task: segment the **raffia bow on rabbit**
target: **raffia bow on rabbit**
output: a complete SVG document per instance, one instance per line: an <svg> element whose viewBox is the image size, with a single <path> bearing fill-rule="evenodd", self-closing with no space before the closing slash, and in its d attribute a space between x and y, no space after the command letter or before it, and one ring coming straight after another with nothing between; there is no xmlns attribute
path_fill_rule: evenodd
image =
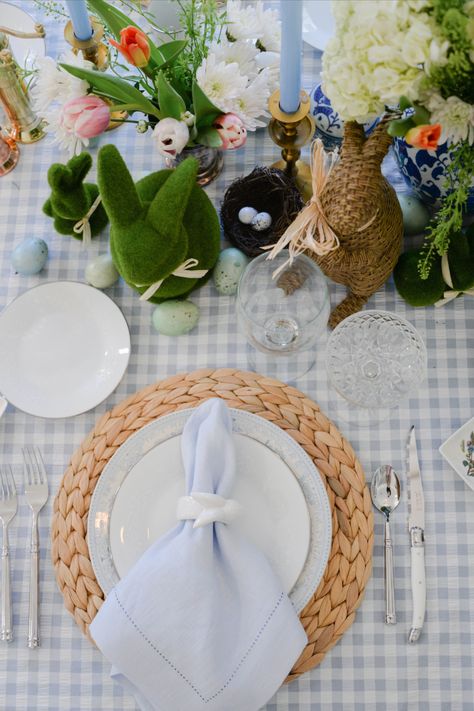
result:
<svg viewBox="0 0 474 711"><path fill-rule="evenodd" d="M290 257L304 251L315 261L329 278L348 287L349 294L331 313L329 323L332 329L345 318L361 309L370 296L381 287L393 271L401 250L403 235L402 213L394 190L381 173L381 163L392 141L386 130L388 117L381 120L370 136L366 138L362 126L354 122L346 122L341 156L325 155L320 141L314 141L312 170L313 182L313 197L270 253L270 258L288 245Z"/></svg>

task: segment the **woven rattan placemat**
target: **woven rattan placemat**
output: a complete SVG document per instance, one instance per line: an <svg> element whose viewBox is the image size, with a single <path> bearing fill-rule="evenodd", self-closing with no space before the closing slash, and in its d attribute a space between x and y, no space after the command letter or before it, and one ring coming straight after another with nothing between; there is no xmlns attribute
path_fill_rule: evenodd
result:
<svg viewBox="0 0 474 711"><path fill-rule="evenodd" d="M356 610L361 601L371 570L373 538L373 518L370 498L362 468L351 446L315 403L300 391L281 382L254 373L228 369L205 369L186 374L179 374L149 386L134 394L103 415L73 455L55 498L52 525L52 557L57 581L67 608L83 632L87 635L89 625L103 602L104 596L93 572L86 540L87 520L92 493L103 468L121 444L131 435L154 419L180 409L192 407L211 397L221 397L232 407L255 413L281 427L300 444L315 463L325 483L332 511L333 540L329 559L322 581L300 616L308 637L308 644L288 677L289 681L319 664L330 648L335 645L354 620Z"/></svg>

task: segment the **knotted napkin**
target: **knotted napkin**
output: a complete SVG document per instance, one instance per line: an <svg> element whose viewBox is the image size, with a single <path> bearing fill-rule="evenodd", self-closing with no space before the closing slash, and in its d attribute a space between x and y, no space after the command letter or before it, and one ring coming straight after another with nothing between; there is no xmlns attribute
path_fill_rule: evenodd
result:
<svg viewBox="0 0 474 711"><path fill-rule="evenodd" d="M223 400L213 398L197 408L186 423L182 437L182 451L187 495L178 501L178 517L187 518L151 546L109 594L90 627L91 636L112 665L112 676L132 692L141 708L147 711L258 711L278 689L306 644L306 634L290 601L264 554L235 530L232 521L239 511L239 503L230 499L236 471L231 416Z"/></svg>

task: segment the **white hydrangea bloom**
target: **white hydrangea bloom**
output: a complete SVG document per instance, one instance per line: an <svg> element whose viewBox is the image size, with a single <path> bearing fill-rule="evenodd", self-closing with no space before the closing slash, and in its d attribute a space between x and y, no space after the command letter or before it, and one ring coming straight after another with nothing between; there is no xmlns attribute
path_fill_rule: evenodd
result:
<svg viewBox="0 0 474 711"><path fill-rule="evenodd" d="M323 58L323 89L343 119L364 122L380 114L386 105L396 105L401 95L405 95L415 102L419 95L421 82L425 74L423 66L439 56L443 62L447 49L431 16L422 10L430 8L431 3L426 0L378 0L377 4L371 0L338 0L332 4L336 23L336 33L327 45Z"/></svg>
<svg viewBox="0 0 474 711"><path fill-rule="evenodd" d="M470 145L474 145L474 106L463 101L455 96L451 96L444 100L439 94L432 94L428 99L426 103L431 115L430 121L432 124L439 123L442 127L440 142L443 142L447 140L451 143L456 143L460 141L467 141Z"/></svg>

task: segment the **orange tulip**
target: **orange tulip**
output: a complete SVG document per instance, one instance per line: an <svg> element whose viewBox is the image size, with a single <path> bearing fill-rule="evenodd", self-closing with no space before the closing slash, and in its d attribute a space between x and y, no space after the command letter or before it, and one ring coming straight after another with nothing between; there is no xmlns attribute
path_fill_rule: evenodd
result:
<svg viewBox="0 0 474 711"><path fill-rule="evenodd" d="M150 46L146 34L136 27L131 26L122 29L120 33L121 42L119 43L112 39L108 41L119 50L129 63L139 68L144 67L148 64L150 57Z"/></svg>
<svg viewBox="0 0 474 711"><path fill-rule="evenodd" d="M421 125L415 126L409 130L405 136L405 141L409 144L417 148L426 149L437 149L442 129L441 124L423 124Z"/></svg>

